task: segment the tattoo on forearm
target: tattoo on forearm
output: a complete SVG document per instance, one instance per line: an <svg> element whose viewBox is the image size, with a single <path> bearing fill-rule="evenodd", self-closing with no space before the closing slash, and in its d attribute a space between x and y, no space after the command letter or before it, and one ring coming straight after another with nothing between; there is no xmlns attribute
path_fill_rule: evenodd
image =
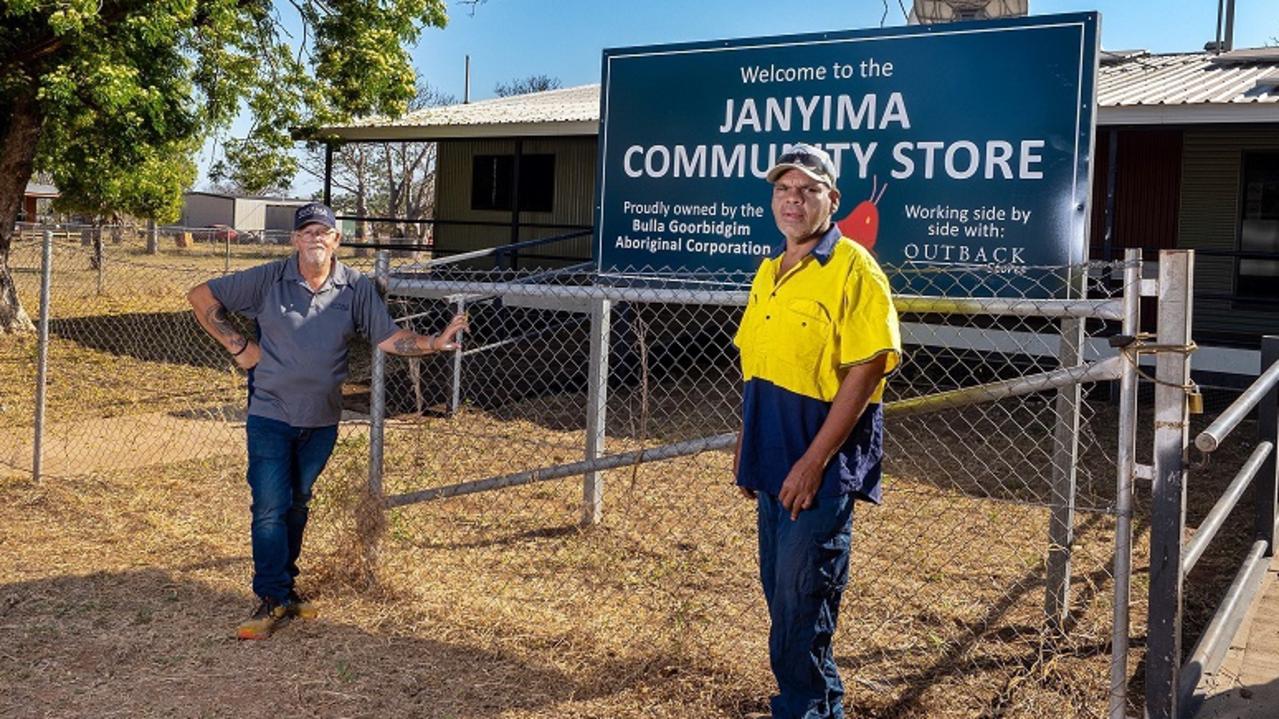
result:
<svg viewBox="0 0 1279 719"><path fill-rule="evenodd" d="M416 356L428 354L429 350L419 347L417 340L423 336L413 333L395 340L395 354L403 356Z"/></svg>
<svg viewBox="0 0 1279 719"><path fill-rule="evenodd" d="M220 304L215 304L206 311L206 319L210 327L220 336L230 341L232 351L238 351L248 343L234 328L230 323L225 308Z"/></svg>

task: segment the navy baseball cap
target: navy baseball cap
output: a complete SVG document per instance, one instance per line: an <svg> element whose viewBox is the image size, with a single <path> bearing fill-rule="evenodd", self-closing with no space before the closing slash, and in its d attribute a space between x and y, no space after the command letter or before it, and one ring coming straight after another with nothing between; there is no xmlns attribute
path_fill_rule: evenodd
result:
<svg viewBox="0 0 1279 719"><path fill-rule="evenodd" d="M298 208L295 213L293 229L298 230L309 224L316 223L322 224L330 228L337 228L336 219L333 210L323 203L313 202Z"/></svg>
<svg viewBox="0 0 1279 719"><path fill-rule="evenodd" d="M831 158L824 150L806 143L797 143L779 157L767 173L767 180L774 184L780 176L791 169L797 169L816 181L824 183L833 189L837 186L838 172Z"/></svg>

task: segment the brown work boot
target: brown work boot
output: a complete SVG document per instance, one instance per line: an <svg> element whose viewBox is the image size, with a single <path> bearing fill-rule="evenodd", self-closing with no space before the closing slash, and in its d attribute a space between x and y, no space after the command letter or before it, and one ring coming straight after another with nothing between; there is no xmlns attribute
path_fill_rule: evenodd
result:
<svg viewBox="0 0 1279 719"><path fill-rule="evenodd" d="M268 639L274 630L285 624L292 616L285 605L269 598L263 598L250 618L240 623L237 629L237 638L243 640L261 640Z"/></svg>

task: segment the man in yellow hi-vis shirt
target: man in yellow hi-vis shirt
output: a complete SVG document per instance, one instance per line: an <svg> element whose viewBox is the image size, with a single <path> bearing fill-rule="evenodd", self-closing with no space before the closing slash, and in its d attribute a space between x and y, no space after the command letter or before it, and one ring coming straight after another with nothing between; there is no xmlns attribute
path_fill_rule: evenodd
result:
<svg viewBox="0 0 1279 719"><path fill-rule="evenodd" d="M734 343L740 348L744 381L741 431L733 467L742 494L757 499L761 579L770 615L770 661L780 692L771 699L772 719L843 717L843 689L831 647L842 592L847 582L854 499L879 503L883 431L882 397L885 379L901 361L900 333L887 279L868 251L842 235L831 219L839 203L837 170L824 150L801 143L782 154L766 176L773 185L772 210L785 244L758 269Z"/></svg>

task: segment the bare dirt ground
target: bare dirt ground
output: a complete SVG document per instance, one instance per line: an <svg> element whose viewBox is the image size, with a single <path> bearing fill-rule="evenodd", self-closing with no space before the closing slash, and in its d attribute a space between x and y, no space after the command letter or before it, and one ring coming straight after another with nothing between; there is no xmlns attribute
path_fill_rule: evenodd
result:
<svg viewBox="0 0 1279 719"><path fill-rule="evenodd" d="M215 420L178 417L168 413L150 413L96 420L48 424L43 442L42 472L49 475L64 476L80 474L94 474L117 469L134 469L235 453L242 441L243 430L228 422ZM0 475L29 475L34 449L33 433L27 428L0 429L0 445L8 456L0 455ZM92 446L96 451L86 452Z"/></svg>

